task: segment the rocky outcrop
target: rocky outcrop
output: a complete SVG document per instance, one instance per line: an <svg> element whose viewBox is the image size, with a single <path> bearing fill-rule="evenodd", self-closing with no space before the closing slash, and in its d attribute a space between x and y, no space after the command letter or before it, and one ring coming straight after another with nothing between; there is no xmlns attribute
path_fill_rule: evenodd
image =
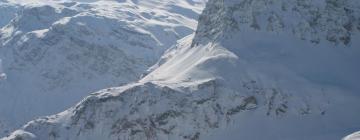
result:
<svg viewBox="0 0 360 140"><path fill-rule="evenodd" d="M307 0L241 0L237 1L225 0L220 0L216 1L208 1L207 6L199 20L200 23L194 43L199 43L202 39L211 40L221 40L218 38L231 37L231 32L245 31L249 29L256 31L257 30L276 32L286 32L294 35L300 39L309 41L316 44L326 41L330 42L335 45L342 45L349 46L354 38L352 36L360 31L360 19L358 3L356 0L326 0L322 2ZM210 15L217 15L215 16L208 16Z"/></svg>

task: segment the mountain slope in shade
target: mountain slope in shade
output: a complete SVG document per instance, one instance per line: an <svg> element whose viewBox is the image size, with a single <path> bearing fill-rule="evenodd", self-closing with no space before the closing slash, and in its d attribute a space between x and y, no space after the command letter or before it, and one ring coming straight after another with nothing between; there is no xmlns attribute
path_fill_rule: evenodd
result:
<svg viewBox="0 0 360 140"><path fill-rule="evenodd" d="M198 2L178 0L162 0L158 1L132 0L106 1L102 0L92 1L46 1L38 0L26 1L10 0L0 4L0 13L1 17L6 14L2 7L9 5L15 5L19 7L17 14L0 30L0 58L2 62L2 73L6 73L6 80L0 81L0 136L6 131L11 130L36 117L55 113L65 109L93 91L108 87L120 85L137 80L150 66L154 64L166 49L176 43L177 40L192 33L197 25L197 17L203 8L203 2ZM6 20L1 19L1 23Z"/></svg>
<svg viewBox="0 0 360 140"><path fill-rule="evenodd" d="M98 139L132 139L136 140L149 139L183 139L187 140L210 139L223 139L236 140L240 139L275 140L289 139L294 140L312 139L335 140L343 138L347 134L359 130L360 117L359 88L357 84L360 78L358 61L360 56L359 23L359 14L360 3L355 0L328 0L324 1L276 0L210 0L199 20L199 25L195 36L189 36L179 41L177 45L168 50L146 76L135 83L119 87L110 88L94 93L73 107L56 115L40 118L30 122L3 140L22 139L56 139L60 140L73 139L85 140Z"/></svg>
<svg viewBox="0 0 360 140"><path fill-rule="evenodd" d="M5 80L6 79L6 75L3 71L2 65L2 61L0 58L0 80Z"/></svg>
<svg viewBox="0 0 360 140"><path fill-rule="evenodd" d="M13 4L8 4L10 3L0 1L0 12L1 10L0 15L0 28L4 26L12 19L15 17L15 14L18 9L18 7L17 6Z"/></svg>

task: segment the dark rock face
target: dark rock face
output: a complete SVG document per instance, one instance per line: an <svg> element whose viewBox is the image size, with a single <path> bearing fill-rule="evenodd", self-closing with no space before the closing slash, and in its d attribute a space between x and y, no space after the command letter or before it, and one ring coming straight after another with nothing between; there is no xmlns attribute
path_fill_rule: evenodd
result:
<svg viewBox="0 0 360 140"><path fill-rule="evenodd" d="M360 31L358 28L360 21L359 9L359 3L354 0L327 0L319 2L320 1L298 0L239 0L235 1L231 0L210 0L208 3L206 8L199 19L199 27L197 31L197 36L194 43L198 42L202 39L216 40L223 37L229 37L231 36L230 32L234 32L245 30L249 28L256 30L262 30L272 32L288 32L304 40L317 44L325 40L334 44L335 45L343 45L348 46L351 42L353 34Z"/></svg>

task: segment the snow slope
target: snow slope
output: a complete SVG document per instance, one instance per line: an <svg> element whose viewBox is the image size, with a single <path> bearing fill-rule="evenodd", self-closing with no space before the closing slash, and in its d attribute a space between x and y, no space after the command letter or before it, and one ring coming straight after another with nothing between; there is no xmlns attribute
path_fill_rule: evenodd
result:
<svg viewBox="0 0 360 140"><path fill-rule="evenodd" d="M174 44L179 39L194 32L197 25L197 18L204 6L204 2L198 2L179 0L160 0L156 1L138 0L130 0L108 1L104 0L88 1L73 1L67 0L63 1L33 0L29 1L16 0L0 3L0 15L9 19L1 19L1 23L10 20L0 31L0 58L2 62L2 68L1 73L6 73L7 79L0 82L0 137L4 131L8 131L18 127L28 121L37 117L56 113L67 108L91 92L107 87L117 86L137 80L150 66L154 64L165 50ZM10 18L8 9L2 9L8 5L15 5L19 7L17 16Z"/></svg>
<svg viewBox="0 0 360 140"><path fill-rule="evenodd" d="M360 78L358 61L360 56L359 40L360 4L357 0L327 0L321 1L299 0L210 0L199 20L199 24L195 36L189 36L179 41L177 45L166 51L157 64L150 69L150 73L136 83L129 84L124 86L105 89L92 94L73 107L56 115L40 118L30 122L3 140L24 139L56 139L61 140L72 139L85 140L108 139L132 139L136 140L149 139L181 139L194 140L203 139L210 140L224 139L233 140L244 139L267 140L302 140L306 139L327 140L337 140L352 132L359 130L360 117L359 88Z"/></svg>
<svg viewBox="0 0 360 140"><path fill-rule="evenodd" d="M342 139L345 140L359 140L360 138L360 132L356 132L354 133L349 135Z"/></svg>

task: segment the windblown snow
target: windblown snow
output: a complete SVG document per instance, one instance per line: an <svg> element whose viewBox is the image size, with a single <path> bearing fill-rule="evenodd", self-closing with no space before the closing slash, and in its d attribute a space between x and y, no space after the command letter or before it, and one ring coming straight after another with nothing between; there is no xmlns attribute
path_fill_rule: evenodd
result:
<svg viewBox="0 0 360 140"><path fill-rule="evenodd" d="M146 139L163 140L167 139L182 140L216 140L221 139L234 140L243 139L266 140L313 140L338 140L351 133L360 130L360 101L359 89L360 78L358 60L360 60L360 2L356 0L321 0L317 1L305 0L209 0L199 19L197 28L195 33L179 40L177 44L166 51L157 62L148 70L148 74L136 82L117 87L109 88L93 93L74 106L58 114L33 120L2 140L37 140L50 139L65 140L69 139L88 140L106 139L111 140L124 139L141 140ZM356 133L344 139L356 137Z"/></svg>

